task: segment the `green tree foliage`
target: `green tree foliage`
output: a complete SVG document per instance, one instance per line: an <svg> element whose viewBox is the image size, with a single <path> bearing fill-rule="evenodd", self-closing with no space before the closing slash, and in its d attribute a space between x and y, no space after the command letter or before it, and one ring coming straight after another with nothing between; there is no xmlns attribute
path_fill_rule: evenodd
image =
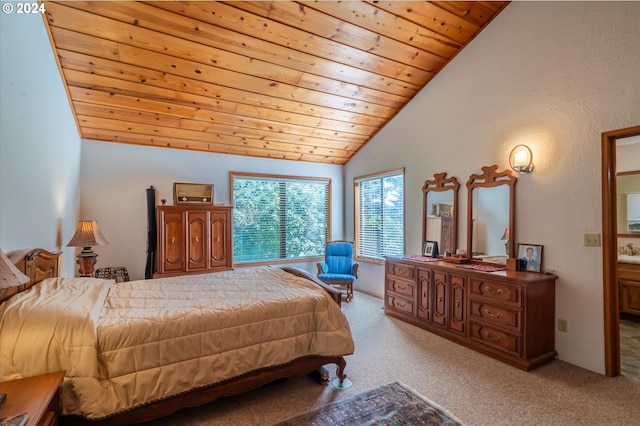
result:
<svg viewBox="0 0 640 426"><path fill-rule="evenodd" d="M234 211L233 235L234 241L234 262L259 261L312 256L322 256L328 233L328 181L319 181L267 179L235 177L233 185Z"/></svg>

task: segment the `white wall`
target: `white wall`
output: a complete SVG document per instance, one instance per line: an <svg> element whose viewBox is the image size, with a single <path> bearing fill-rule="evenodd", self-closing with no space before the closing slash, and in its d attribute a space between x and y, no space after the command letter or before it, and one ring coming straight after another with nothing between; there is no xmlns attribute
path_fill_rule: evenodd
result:
<svg viewBox="0 0 640 426"><path fill-rule="evenodd" d="M13 250L39 247L51 250L64 249L60 273L71 275L75 268L74 249L63 247L74 233L78 204L78 180L80 164L80 141L41 15L22 15L2 13L0 18L0 246L5 252Z"/></svg>
<svg viewBox="0 0 640 426"><path fill-rule="evenodd" d="M98 257L96 266L126 266L132 279L143 279L146 261L147 239L147 223L146 188L152 185L156 190L156 203L165 198L168 204L173 204L173 182L214 183L214 203L230 204L230 184L229 171L299 176L327 177L332 179L332 222L331 238L343 239L344 210L343 205L343 167L341 166L225 155L163 148L153 148L131 145L99 142L83 140L82 145L81 194L81 206L80 219L98 221L103 234L110 244L93 248ZM315 263L297 263L291 265L302 267L312 272L316 270Z"/></svg>
<svg viewBox="0 0 640 426"><path fill-rule="evenodd" d="M406 166L406 252L419 254L421 245L421 187L434 173L446 171L460 180L458 245L464 248L466 232L466 182L470 174L480 172L480 166L495 164L502 170L508 167L508 154L515 144L526 143L533 149L535 168L532 174L520 176L516 186L516 242L544 245L544 268L555 270L559 277L556 287L556 317L568 320L568 333L556 333L556 349L561 360L604 374L603 281L601 248L582 247L582 233L601 232L601 132L640 124L640 56L638 52L640 36L640 2L513 2L392 121L347 164L345 174L345 201L347 239L353 236L353 177ZM383 266L362 264L358 288L376 295L383 295Z"/></svg>

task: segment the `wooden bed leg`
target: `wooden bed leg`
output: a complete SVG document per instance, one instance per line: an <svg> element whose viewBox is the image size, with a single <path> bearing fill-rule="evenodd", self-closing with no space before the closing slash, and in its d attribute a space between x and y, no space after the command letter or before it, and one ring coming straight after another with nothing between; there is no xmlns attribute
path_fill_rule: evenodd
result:
<svg viewBox="0 0 640 426"><path fill-rule="evenodd" d="M339 378L341 382L346 378L346 373L345 375L344 370L346 366L346 361L345 359L341 357L336 363L337 367L336 372L336 376Z"/></svg>
<svg viewBox="0 0 640 426"><path fill-rule="evenodd" d="M346 360L342 357L336 361L337 368L336 373L337 378L332 381L332 385L336 388L341 390L350 388L352 386L352 382L346 378L348 376L344 372L346 365Z"/></svg>

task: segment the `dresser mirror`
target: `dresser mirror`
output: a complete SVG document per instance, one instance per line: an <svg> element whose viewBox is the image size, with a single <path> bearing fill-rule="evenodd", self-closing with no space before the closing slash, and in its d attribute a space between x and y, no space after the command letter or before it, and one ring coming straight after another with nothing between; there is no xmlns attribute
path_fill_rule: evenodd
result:
<svg viewBox="0 0 640 426"><path fill-rule="evenodd" d="M468 192L467 239L467 252L474 260L495 263L506 263L506 258L515 256L514 246L515 238L515 185L517 178L509 169L499 173L496 165L482 167L482 174L472 174L466 184Z"/></svg>
<svg viewBox="0 0 640 426"><path fill-rule="evenodd" d="M458 227L457 218L457 200L458 190L460 185L455 177L446 178L446 172L434 174L433 180L426 180L422 188L423 194L423 241L436 241L438 244L438 250L441 255L447 251L455 253L457 244L457 231Z"/></svg>

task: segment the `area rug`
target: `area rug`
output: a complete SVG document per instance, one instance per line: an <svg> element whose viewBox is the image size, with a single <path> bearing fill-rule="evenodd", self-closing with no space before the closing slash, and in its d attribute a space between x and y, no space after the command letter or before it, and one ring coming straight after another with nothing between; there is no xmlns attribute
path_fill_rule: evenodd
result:
<svg viewBox="0 0 640 426"><path fill-rule="evenodd" d="M399 382L395 382L367 391L295 417L280 423L274 426L329 426L344 426L377 425L391 426L408 425L414 426L423 425L462 425L462 423L444 409Z"/></svg>

